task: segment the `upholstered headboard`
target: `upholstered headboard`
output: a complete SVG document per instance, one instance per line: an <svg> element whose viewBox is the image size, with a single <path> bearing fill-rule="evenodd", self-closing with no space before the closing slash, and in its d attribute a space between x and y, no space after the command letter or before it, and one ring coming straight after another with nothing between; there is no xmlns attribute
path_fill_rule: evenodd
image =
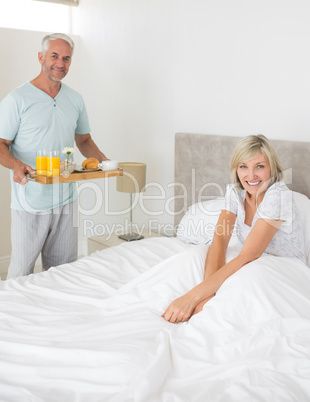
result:
<svg viewBox="0 0 310 402"><path fill-rule="evenodd" d="M187 210L189 206L196 202L215 198L225 195L226 185L230 183L230 160L234 147L241 137L234 137L214 135L206 135L177 133L175 137L175 226L179 223L182 217ZM286 183L290 189L305 194L310 198L310 172L309 168L310 160L310 142L298 142L292 141L272 140L272 143L281 161L285 168Z"/></svg>

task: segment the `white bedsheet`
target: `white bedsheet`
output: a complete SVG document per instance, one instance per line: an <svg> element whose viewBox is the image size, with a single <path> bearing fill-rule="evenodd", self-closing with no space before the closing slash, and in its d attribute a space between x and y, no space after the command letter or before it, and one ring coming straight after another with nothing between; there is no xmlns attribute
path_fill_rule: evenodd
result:
<svg viewBox="0 0 310 402"><path fill-rule="evenodd" d="M304 401L310 401L310 268L296 260L265 255L244 267L226 281L213 299L205 305L204 310L190 319L187 323L172 324L162 319L161 314L169 303L201 281L207 247L186 245L176 239L153 238L116 247L93 254L74 263L53 268L46 272L0 283L0 401L63 402L87 401L136 402L161 402ZM237 253L239 246L229 247L228 259Z"/></svg>

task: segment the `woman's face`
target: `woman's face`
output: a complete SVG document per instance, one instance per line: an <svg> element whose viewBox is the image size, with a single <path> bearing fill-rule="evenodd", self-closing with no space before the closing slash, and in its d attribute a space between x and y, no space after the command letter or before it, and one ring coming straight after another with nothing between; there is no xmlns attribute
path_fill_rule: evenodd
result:
<svg viewBox="0 0 310 402"><path fill-rule="evenodd" d="M268 160L266 156L262 153L258 153L256 157L246 162L240 163L237 169L237 173L240 181L244 188L248 193L252 195L261 193L267 190L270 181L271 173L271 168Z"/></svg>

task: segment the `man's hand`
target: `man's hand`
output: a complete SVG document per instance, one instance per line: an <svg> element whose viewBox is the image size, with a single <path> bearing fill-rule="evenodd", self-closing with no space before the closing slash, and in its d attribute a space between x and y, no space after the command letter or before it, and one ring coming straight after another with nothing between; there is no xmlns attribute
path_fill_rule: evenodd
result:
<svg viewBox="0 0 310 402"><path fill-rule="evenodd" d="M14 168L13 181L19 184L24 185L28 182L26 175L29 174L34 174L35 172L35 170L30 166L21 162L22 161L18 161L15 165Z"/></svg>
<svg viewBox="0 0 310 402"><path fill-rule="evenodd" d="M0 164L14 171L13 180L15 182L24 185L28 182L26 176L28 174L34 174L35 170L30 166L17 159L11 154L10 149L11 141L0 138Z"/></svg>

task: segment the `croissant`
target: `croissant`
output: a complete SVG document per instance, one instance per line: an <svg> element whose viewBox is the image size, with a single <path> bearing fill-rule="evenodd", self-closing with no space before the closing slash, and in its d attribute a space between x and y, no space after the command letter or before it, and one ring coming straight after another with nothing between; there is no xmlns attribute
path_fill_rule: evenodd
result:
<svg viewBox="0 0 310 402"><path fill-rule="evenodd" d="M82 166L83 168L87 170L92 169L97 169L98 167L99 162L96 158L90 157L83 161Z"/></svg>

